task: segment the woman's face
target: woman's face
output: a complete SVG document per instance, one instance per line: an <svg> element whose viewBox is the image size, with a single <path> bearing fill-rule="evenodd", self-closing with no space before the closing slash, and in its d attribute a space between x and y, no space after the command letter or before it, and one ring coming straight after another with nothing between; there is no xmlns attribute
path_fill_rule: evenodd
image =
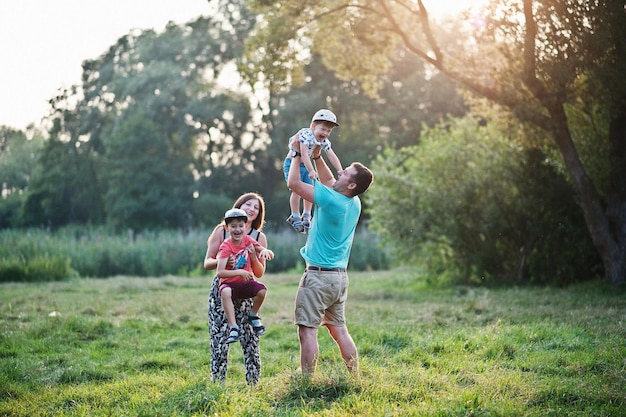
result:
<svg viewBox="0 0 626 417"><path fill-rule="evenodd" d="M257 217L259 213L260 207L260 203L258 199L252 199L248 200L242 204L240 208L246 212L248 219L249 223L255 220Z"/></svg>

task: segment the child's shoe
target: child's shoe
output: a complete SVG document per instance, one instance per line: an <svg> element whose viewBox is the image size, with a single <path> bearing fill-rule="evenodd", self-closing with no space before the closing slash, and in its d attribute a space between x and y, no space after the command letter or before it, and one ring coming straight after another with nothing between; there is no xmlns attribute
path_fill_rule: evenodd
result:
<svg viewBox="0 0 626 417"><path fill-rule="evenodd" d="M265 334L266 330L261 321L261 318L257 315L250 313L248 317L248 320L252 327L254 332L259 336L261 336Z"/></svg>
<svg viewBox="0 0 626 417"><path fill-rule="evenodd" d="M305 230L305 233L310 229L311 225L311 219L310 215L306 214L303 214L302 219L302 224Z"/></svg>
<svg viewBox="0 0 626 417"><path fill-rule="evenodd" d="M292 227L295 231L302 234L306 233L304 226L302 222L299 217L294 217L292 214L291 216L286 219L286 220Z"/></svg>
<svg viewBox="0 0 626 417"><path fill-rule="evenodd" d="M231 327L229 336L226 340L226 344L230 344L240 340L241 334L240 336L240 331L238 327Z"/></svg>

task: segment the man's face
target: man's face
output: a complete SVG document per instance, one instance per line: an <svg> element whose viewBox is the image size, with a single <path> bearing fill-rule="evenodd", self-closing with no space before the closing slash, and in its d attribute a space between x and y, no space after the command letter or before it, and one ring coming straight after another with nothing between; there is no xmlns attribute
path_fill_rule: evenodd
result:
<svg viewBox="0 0 626 417"><path fill-rule="evenodd" d="M352 165L348 166L343 172L339 174L337 179L333 186L334 190L343 194L351 194L349 187L352 184L354 184L353 178L356 173L356 168Z"/></svg>

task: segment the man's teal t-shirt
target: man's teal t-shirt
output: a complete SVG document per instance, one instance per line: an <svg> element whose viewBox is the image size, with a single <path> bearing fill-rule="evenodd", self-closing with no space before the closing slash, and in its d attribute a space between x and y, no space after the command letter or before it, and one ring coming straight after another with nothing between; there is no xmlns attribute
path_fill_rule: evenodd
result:
<svg viewBox="0 0 626 417"><path fill-rule="evenodd" d="M301 250L301 255L308 264L326 268L347 268L354 235L361 211L361 203L359 197L347 197L322 184L318 181L314 181L314 210L312 224L306 244Z"/></svg>

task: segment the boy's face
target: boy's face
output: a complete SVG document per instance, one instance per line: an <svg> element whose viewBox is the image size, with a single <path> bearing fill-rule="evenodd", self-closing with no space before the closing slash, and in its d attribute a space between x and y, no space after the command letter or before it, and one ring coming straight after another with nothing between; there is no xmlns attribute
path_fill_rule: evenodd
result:
<svg viewBox="0 0 626 417"><path fill-rule="evenodd" d="M243 219L239 219L229 219L227 223L226 222L226 227L231 237L231 240L236 241L241 241L242 237L245 232L245 227L246 223Z"/></svg>
<svg viewBox="0 0 626 417"><path fill-rule="evenodd" d="M329 137L331 132L335 126L331 123L324 121L317 121L312 123L312 129L315 136L318 141L321 141Z"/></svg>

